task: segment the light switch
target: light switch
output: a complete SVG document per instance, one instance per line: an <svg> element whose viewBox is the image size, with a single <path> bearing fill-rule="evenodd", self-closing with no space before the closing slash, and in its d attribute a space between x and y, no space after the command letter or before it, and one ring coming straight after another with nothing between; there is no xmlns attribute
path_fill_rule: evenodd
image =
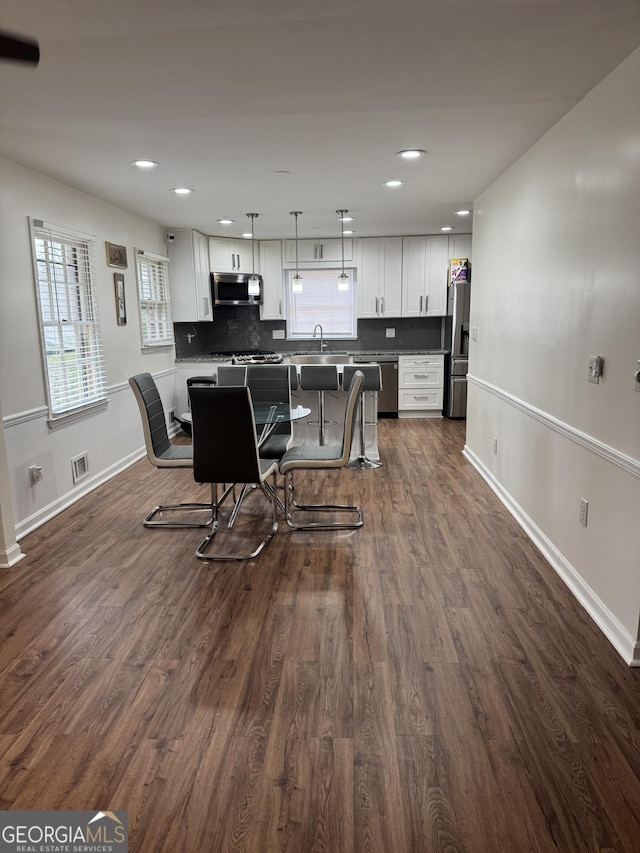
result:
<svg viewBox="0 0 640 853"><path fill-rule="evenodd" d="M473 342L477 342L477 327L473 326L475 327L472 327L472 340Z"/></svg>
<svg viewBox="0 0 640 853"><path fill-rule="evenodd" d="M386 330L386 337L389 338L395 338L395 328L391 328L387 327Z"/></svg>
<svg viewBox="0 0 640 853"><path fill-rule="evenodd" d="M285 331L283 330L277 330L277 329L272 331L272 338L275 339L281 340L285 338Z"/></svg>
<svg viewBox="0 0 640 853"><path fill-rule="evenodd" d="M602 356L589 356L589 364L588 381L595 384L598 384L602 373Z"/></svg>

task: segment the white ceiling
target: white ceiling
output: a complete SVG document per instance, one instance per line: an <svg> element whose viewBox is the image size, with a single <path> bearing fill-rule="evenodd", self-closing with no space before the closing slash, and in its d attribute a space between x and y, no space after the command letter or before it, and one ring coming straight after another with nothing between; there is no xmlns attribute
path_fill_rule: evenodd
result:
<svg viewBox="0 0 640 853"><path fill-rule="evenodd" d="M359 236L436 233L441 225L454 224L459 233L471 230L453 211L471 204L484 189L640 44L640 0L215 0L0 0L0 27L38 39L42 58L37 68L0 61L0 154L168 227L194 227L210 234L237 235L251 227L246 212L257 212L257 238L293 236L292 210L301 210L299 236L339 236L335 209L346 208L355 218L353 227ZM408 147L425 148L428 155L413 164L401 161L394 153ZM129 162L143 156L161 163L152 173L139 173ZM169 192L175 186L194 187L194 195L182 199ZM388 177L407 181L398 191L381 186ZM226 229L215 222L224 216L236 219L236 225Z"/></svg>

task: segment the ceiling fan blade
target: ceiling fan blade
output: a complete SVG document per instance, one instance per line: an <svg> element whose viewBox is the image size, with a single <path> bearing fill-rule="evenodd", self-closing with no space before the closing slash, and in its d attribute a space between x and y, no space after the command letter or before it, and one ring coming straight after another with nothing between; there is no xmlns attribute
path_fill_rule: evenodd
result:
<svg viewBox="0 0 640 853"><path fill-rule="evenodd" d="M37 41L19 36L15 36L6 32L0 31L0 60L5 59L25 62L33 64L38 64L40 57L40 49Z"/></svg>

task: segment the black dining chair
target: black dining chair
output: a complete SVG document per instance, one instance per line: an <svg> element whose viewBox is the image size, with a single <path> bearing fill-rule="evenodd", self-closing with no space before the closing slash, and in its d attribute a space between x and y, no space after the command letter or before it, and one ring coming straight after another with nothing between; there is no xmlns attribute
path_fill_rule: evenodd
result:
<svg viewBox="0 0 640 853"><path fill-rule="evenodd" d="M193 468L193 450L192 445L172 443L169 438L165 412L156 383L150 373L146 372L129 377L129 381L140 411L146 450L149 461L157 468ZM143 524L147 527L208 527L212 520L211 507L209 503L179 503L166 505L157 505L144 517ZM206 519L198 522L189 522L176 519L159 520L168 513L179 515L207 511Z"/></svg>
<svg viewBox="0 0 640 853"><path fill-rule="evenodd" d="M246 385L250 388L253 402L267 404L286 403L291 407L291 392L293 380L297 380L297 373L294 366L283 364L276 365L247 365ZM293 441L292 423L288 418L276 426L266 440L260 446L260 457L279 460L286 451Z"/></svg>
<svg viewBox="0 0 640 853"><path fill-rule="evenodd" d="M211 530L197 548L196 555L201 560L250 560L257 556L277 531L276 488L277 460L260 458L251 394L247 386L225 387L193 387L189 389L192 417L193 439L193 470L195 482L211 484ZM207 550L220 530L218 485L227 483L257 484L272 507L271 529L250 553L214 553ZM268 478L272 478L271 488L266 488Z"/></svg>
<svg viewBox="0 0 640 853"><path fill-rule="evenodd" d="M304 505L296 502L294 492L294 472L302 470L319 470L344 468L349 461L357 417L359 400L364 379L362 371L355 371L352 377L346 400L342 444L338 445L295 445L289 448L280 460L279 469L285 478L285 517L288 525L297 530L355 528L361 527L363 523L363 514L360 506L334 504ZM347 518L355 515L355 520L311 521L299 523L300 514L331 512L341 514Z"/></svg>

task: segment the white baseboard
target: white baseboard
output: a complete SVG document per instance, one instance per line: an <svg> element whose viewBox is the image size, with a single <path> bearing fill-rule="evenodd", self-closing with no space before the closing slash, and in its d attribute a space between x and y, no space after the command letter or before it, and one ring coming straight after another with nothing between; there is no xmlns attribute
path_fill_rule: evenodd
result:
<svg viewBox="0 0 640 853"><path fill-rule="evenodd" d="M640 667L640 644L622 625L546 535L538 527L469 447L465 446L463 452L464 456L476 469L548 562L568 587L576 598L628 665L632 667Z"/></svg>
<svg viewBox="0 0 640 853"><path fill-rule="evenodd" d="M125 457L93 477L84 478L75 489L65 494L16 525L16 539L21 539L95 489L145 456L146 450L142 448Z"/></svg>
<svg viewBox="0 0 640 853"><path fill-rule="evenodd" d="M0 549L0 568L9 568L13 566L26 556L17 544L7 549Z"/></svg>

